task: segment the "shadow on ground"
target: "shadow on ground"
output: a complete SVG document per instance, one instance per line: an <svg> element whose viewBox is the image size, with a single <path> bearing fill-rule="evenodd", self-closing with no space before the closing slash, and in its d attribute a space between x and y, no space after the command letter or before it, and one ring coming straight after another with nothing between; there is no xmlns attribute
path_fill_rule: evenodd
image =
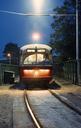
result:
<svg viewBox="0 0 81 128"><path fill-rule="evenodd" d="M61 86L54 82L51 84L49 84L48 89L52 89L57 90L61 89Z"/></svg>
<svg viewBox="0 0 81 128"><path fill-rule="evenodd" d="M39 84L33 83L34 84L29 84L17 83L13 84L10 88L11 89L17 89L22 90L26 89L31 90L44 90L51 89L58 90L62 87L60 86L54 82L51 84L46 84L48 85L42 84L41 86L39 82Z"/></svg>
<svg viewBox="0 0 81 128"><path fill-rule="evenodd" d="M16 89L23 90L27 88L25 84L19 83L15 83L9 88L12 89Z"/></svg>

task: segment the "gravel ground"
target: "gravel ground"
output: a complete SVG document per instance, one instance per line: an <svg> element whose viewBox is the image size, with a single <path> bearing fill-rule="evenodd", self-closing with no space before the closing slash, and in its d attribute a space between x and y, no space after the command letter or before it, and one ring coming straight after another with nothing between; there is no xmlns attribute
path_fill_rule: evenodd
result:
<svg viewBox="0 0 81 128"><path fill-rule="evenodd" d="M11 86L0 86L0 128L34 128L34 126L28 113L28 115L27 115L23 97L23 90L10 89Z"/></svg>
<svg viewBox="0 0 81 128"><path fill-rule="evenodd" d="M81 94L81 86L75 85L65 80L59 78L55 78L55 82L59 85L60 85L60 89L55 90L55 91L60 93L61 94L73 93L76 94Z"/></svg>
<svg viewBox="0 0 81 128"><path fill-rule="evenodd" d="M12 121L13 115L12 117L13 111L12 112L13 109L13 99L11 95L10 96L10 91L6 90L5 90L0 89L0 128L12 128Z"/></svg>
<svg viewBox="0 0 81 128"><path fill-rule="evenodd" d="M11 85L7 86L3 85L5 86L0 86L0 128L12 128L13 124L12 120L13 122L13 99L16 94L15 95L15 90L10 90L10 88L9 90L10 86ZM59 79L56 80L61 84L61 88L53 90L59 93L61 95L65 96L70 93L72 93L77 94L81 96L81 87L79 86L78 86L71 84L66 81Z"/></svg>
<svg viewBox="0 0 81 128"><path fill-rule="evenodd" d="M59 86L60 84L60 89L52 90L55 92L59 95L64 97L68 99L73 105L74 103L74 106L78 107L81 111L81 86L76 85L72 84L69 82L65 80L57 78L58 79L55 79L56 82Z"/></svg>
<svg viewBox="0 0 81 128"><path fill-rule="evenodd" d="M49 91L45 90L41 90L37 91L28 91L28 95L29 97L30 103L34 112L35 112L35 114L38 118L41 123L44 127L45 128L81 128L81 116L80 116L75 112L70 109L60 102L58 99L51 95Z"/></svg>

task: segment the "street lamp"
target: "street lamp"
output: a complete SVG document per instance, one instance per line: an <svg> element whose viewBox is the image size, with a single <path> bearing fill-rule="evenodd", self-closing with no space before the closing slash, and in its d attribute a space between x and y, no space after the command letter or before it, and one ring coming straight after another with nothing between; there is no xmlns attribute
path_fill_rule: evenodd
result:
<svg viewBox="0 0 81 128"><path fill-rule="evenodd" d="M7 57L9 58L9 64L11 64L11 53L7 53Z"/></svg>
<svg viewBox="0 0 81 128"><path fill-rule="evenodd" d="M35 12L36 13L41 13L43 5L44 5L44 0L33 0L33 4Z"/></svg>

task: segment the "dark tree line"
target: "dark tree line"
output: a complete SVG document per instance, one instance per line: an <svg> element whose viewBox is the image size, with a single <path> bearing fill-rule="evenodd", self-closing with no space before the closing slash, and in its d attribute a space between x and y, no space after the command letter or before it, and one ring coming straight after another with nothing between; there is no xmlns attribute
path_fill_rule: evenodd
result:
<svg viewBox="0 0 81 128"><path fill-rule="evenodd" d="M11 43L7 43L5 46L3 53L4 57L5 57L9 60L8 61L10 60L11 62L9 63L18 65L19 63L20 53L20 49L16 43L9 42Z"/></svg>
<svg viewBox="0 0 81 128"><path fill-rule="evenodd" d="M50 45L53 47L54 51L56 51L56 53L59 53L59 59L60 57L61 61L64 61L70 59L75 59L76 57L76 19L75 15L71 16L72 15L67 15L65 16L55 16L53 17L54 21L51 25L51 26L54 31L51 35ZM61 14L76 14L76 0L65 0L62 7L57 7L55 10L54 8L54 13ZM79 0L78 3L79 7L78 5L79 13L79 56L81 59L81 42L80 44L81 36L81 1Z"/></svg>

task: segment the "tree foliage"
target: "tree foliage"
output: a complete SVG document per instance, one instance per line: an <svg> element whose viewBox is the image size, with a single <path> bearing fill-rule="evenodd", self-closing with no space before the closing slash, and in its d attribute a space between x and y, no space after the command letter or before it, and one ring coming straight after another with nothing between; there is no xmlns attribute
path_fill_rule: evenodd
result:
<svg viewBox="0 0 81 128"><path fill-rule="evenodd" d="M58 6L55 10L54 8L54 13L61 14L66 14L66 15L67 16L55 16L53 17L54 21L51 25L51 26L54 31L51 35L51 38L50 43L54 50L58 53L59 53L59 54L61 58L61 60L75 59L76 55L76 19L75 15L67 15L67 14L76 14L76 0L65 0L63 4L63 6L59 7ZM79 22L79 26L81 26L81 22ZM80 21L81 17L79 17L79 19ZM80 1L79 5L81 4L80 0L79 3ZM79 32L81 35L80 31L79 29ZM81 6L78 7L81 8ZM81 13L78 14L81 15ZM81 36L80 37L81 39Z"/></svg>
<svg viewBox="0 0 81 128"><path fill-rule="evenodd" d="M5 46L3 53L4 57L8 58L8 54L12 55L11 56L11 63L14 64L19 64L19 59L20 53L20 49L17 45L17 44L10 42L11 43L7 43Z"/></svg>

